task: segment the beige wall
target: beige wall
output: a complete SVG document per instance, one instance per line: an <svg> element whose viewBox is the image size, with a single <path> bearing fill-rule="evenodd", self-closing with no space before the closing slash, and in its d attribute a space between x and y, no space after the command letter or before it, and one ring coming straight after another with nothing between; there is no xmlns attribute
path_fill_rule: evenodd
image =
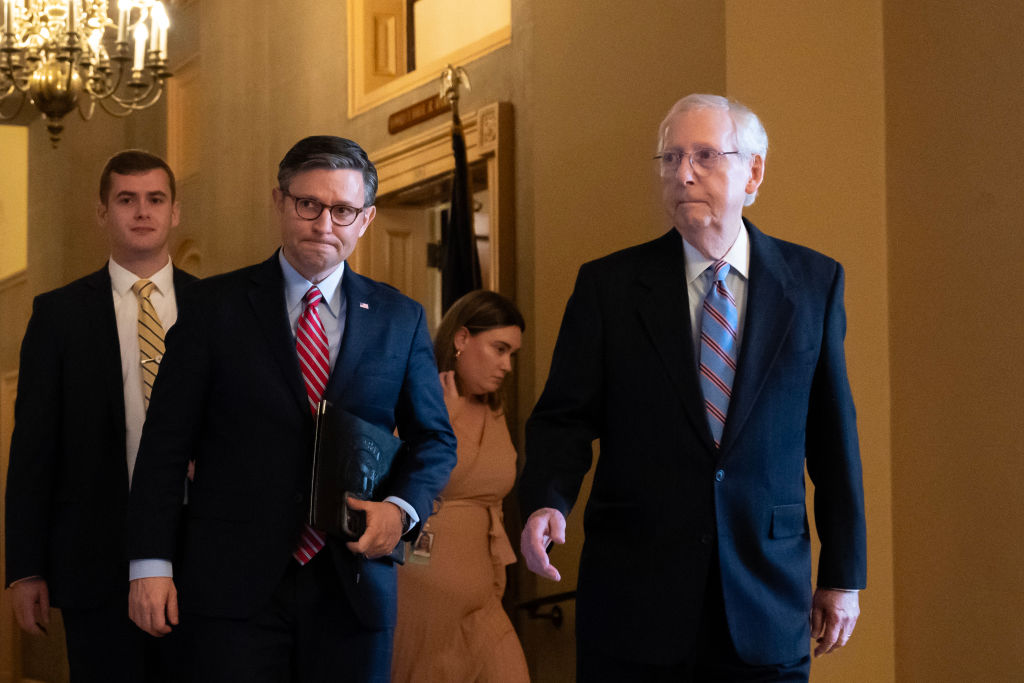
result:
<svg viewBox="0 0 1024 683"><path fill-rule="evenodd" d="M746 212L753 221L771 234L815 248L839 260L846 267L847 349L848 369L858 411L868 526L868 589L861 594L862 620L853 639L842 654L814 660L811 674L816 681L891 681L894 677L892 524L889 327L885 215L886 205L884 76L882 2L822 3L817 0L790 0L762 3L727 1L727 94L748 104L763 117L770 139L765 181L756 204Z"/></svg>
<svg viewBox="0 0 1024 683"><path fill-rule="evenodd" d="M981 3L967 10L922 0L823 3L812 0L742 1L593 0L587 3L520 0L512 4L512 44L467 66L474 85L461 104L466 111L499 99L514 103L516 124L517 297L530 323L519 365L520 415L525 415L542 388L564 305L580 263L665 230L650 160L656 125L673 100L690 91L724 92L748 103L763 116L771 138L765 185L749 216L769 233L810 245L839 259L847 267L848 359L862 437L869 533L869 588L862 595L863 620L848 650L814 664L815 681L1011 681L1021 668L1021 544L1015 542L1024 514L1011 505L1024 465L1015 419L1023 365L1013 344L1022 340L1020 291L1009 280L1020 271L1024 246L1012 228L1017 174L1012 158L1021 144L1023 53L1013 29L1024 24L1020 3ZM432 83L351 120L346 117L345 5L302 0L286 4L255 0L244 14L226 0L187 4L202 69L198 94L200 167L181 230L196 241L206 275L264 259L276 244L268 203L278 159L299 136L323 132L351 136L372 151L417 134L416 128L393 137L386 132L386 115L436 91ZM12 370L31 295L97 268L106 252L92 221L96 177L107 155L128 144L163 151L163 113L147 112L120 123L102 115L88 125L70 117L64 143L54 152L38 122L30 128L29 276L27 284L0 292L0 371ZM566 628L534 631L524 639L564 647L565 657L536 662L542 680L563 680L571 661L571 612ZM527 596L572 588L578 542L553 554L567 575L560 586L523 577Z"/></svg>
<svg viewBox="0 0 1024 683"><path fill-rule="evenodd" d="M1024 57L1018 29L1024 25L1024 4L1007 2L955 5L937 12L936 3L914 0L886 4L885 18L889 281L891 316L896 668L899 681L1019 681L1024 670L1024 626L1019 615L1024 604L1021 487L1024 464L1021 417L1024 359L1019 349L1024 338L1024 291L1019 282L1024 259L1019 200L1021 174L1014 161L1024 143L1024 91L1020 88Z"/></svg>

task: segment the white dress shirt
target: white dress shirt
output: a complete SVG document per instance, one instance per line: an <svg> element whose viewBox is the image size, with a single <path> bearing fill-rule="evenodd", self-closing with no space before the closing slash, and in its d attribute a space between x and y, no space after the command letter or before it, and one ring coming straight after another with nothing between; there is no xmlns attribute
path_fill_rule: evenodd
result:
<svg viewBox="0 0 1024 683"><path fill-rule="evenodd" d="M130 487L145 417L145 406L142 388L140 354L138 339L138 299L131 287L141 278L123 267L111 258L108 263L121 357L126 433L126 453L129 483ZM170 258L167 264L149 278L156 285L149 297L159 318L165 334L177 320L176 298L173 283L173 268Z"/></svg>
<svg viewBox="0 0 1024 683"><path fill-rule="evenodd" d="M684 254L686 278L690 311L691 328L695 361L699 366L701 320L704 300L713 283L713 271L707 270L715 261L708 259L684 239ZM726 278L726 285L736 301L738 324L735 358L739 358L740 348L742 343L746 309L750 257L749 250L749 237L745 226L741 226L738 236L732 246L723 258L731 266Z"/></svg>

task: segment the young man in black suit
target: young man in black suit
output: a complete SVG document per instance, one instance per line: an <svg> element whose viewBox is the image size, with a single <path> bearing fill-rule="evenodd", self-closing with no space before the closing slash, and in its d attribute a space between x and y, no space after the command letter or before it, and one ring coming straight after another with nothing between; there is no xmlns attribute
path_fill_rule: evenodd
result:
<svg viewBox="0 0 1024 683"><path fill-rule="evenodd" d="M755 114L742 105L718 96L692 95L678 101L660 126L658 156L664 206L674 228L659 238L583 265L565 312L546 387L526 426L526 463L519 489L526 515L521 547L530 570L558 581L545 550L550 542L565 542L565 518L592 463L592 440L600 439L601 450L584 519L586 537L580 562L577 603L578 672L580 681L806 681L810 664L810 639L817 638L816 655L844 646L852 633L859 613L857 592L866 581L864 505L855 415L844 359L843 269L837 262L812 250L765 235L741 215L763 181L768 137ZM812 591L810 534L805 506L804 466L815 485L815 522L821 544L816 589Z"/></svg>
<svg viewBox="0 0 1024 683"><path fill-rule="evenodd" d="M132 287L142 280L153 284L142 289L151 307L146 322L161 336L177 319L177 295L194 277L172 267L167 242L180 217L173 173L164 160L143 151L128 150L111 157L101 174L97 218L110 243L110 261L99 271L36 298L22 346L6 499L6 577L19 626L30 634L45 634L51 605L62 609L72 681L166 681L165 650L171 647L139 631L128 618L128 565L125 553L125 514L148 393L161 354L140 337L140 297Z"/></svg>

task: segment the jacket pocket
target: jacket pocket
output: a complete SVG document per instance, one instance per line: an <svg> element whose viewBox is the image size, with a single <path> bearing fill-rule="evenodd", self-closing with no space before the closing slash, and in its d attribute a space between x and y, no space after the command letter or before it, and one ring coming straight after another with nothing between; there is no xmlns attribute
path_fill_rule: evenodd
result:
<svg viewBox="0 0 1024 683"><path fill-rule="evenodd" d="M802 535L809 535L809 528L804 503L798 503L772 507L772 514L770 526L769 537L775 539L785 538Z"/></svg>

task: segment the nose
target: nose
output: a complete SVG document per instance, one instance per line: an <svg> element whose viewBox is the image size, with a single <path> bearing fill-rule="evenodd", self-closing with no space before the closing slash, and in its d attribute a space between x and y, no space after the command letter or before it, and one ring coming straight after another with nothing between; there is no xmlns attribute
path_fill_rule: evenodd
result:
<svg viewBox="0 0 1024 683"><path fill-rule="evenodd" d="M312 221L312 227L315 232L322 234L327 234L333 232L333 225L329 209L324 209L321 213L319 217Z"/></svg>
<svg viewBox="0 0 1024 683"><path fill-rule="evenodd" d="M511 359L510 355L503 355L500 360L500 369L506 374L510 372L512 368Z"/></svg>
<svg viewBox="0 0 1024 683"><path fill-rule="evenodd" d="M675 174L676 179L677 179L684 184L693 184L695 181L695 174L692 162L692 155L686 155L684 159L681 160Z"/></svg>

